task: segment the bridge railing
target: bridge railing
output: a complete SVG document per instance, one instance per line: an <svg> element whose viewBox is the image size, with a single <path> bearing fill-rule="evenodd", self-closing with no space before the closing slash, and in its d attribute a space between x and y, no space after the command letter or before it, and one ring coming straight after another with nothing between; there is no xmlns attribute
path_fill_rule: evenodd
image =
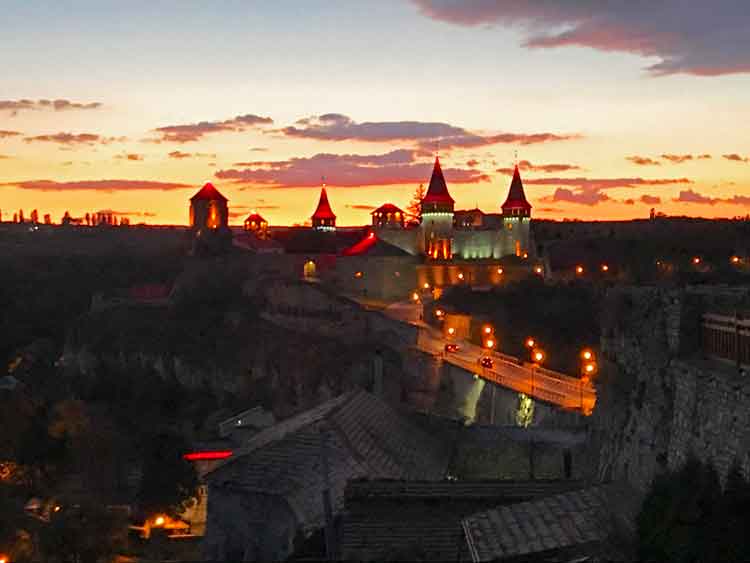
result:
<svg viewBox="0 0 750 563"><path fill-rule="evenodd" d="M750 366L750 315L737 313L733 315L723 315L712 313L703 314L702 323L702 336L704 353L708 356L723 360L728 360L739 366Z"/></svg>

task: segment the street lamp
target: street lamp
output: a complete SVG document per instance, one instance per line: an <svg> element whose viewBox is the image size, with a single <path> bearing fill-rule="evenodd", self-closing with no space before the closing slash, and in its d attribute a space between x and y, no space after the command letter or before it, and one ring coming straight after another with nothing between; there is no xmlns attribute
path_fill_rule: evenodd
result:
<svg viewBox="0 0 750 563"><path fill-rule="evenodd" d="M425 282L423 285L424 290L425 289L429 289L430 287L429 283Z"/></svg>
<svg viewBox="0 0 750 563"><path fill-rule="evenodd" d="M610 267L606 264L602 264L601 268L602 272L608 272L609 268Z"/></svg>
<svg viewBox="0 0 750 563"><path fill-rule="evenodd" d="M545 359L545 355L543 351L541 349L537 349L533 351L532 358L535 364L541 364L544 359Z"/></svg>
<svg viewBox="0 0 750 563"><path fill-rule="evenodd" d="M444 315L444 311L441 309L437 309L435 312L435 316L439 318L441 320Z"/></svg>
<svg viewBox="0 0 750 563"><path fill-rule="evenodd" d="M503 268L499 268L498 267L497 272L498 275L502 275L503 273Z"/></svg>
<svg viewBox="0 0 750 563"><path fill-rule="evenodd" d="M451 336L453 336L455 333L455 328L453 327L449 327L447 330L448 334Z"/></svg>
<svg viewBox="0 0 750 563"><path fill-rule="evenodd" d="M734 264L738 264L742 261L741 260L739 256L732 256L731 259L731 263Z"/></svg>
<svg viewBox="0 0 750 563"><path fill-rule="evenodd" d="M543 271L543 270L541 266L537 266L534 268L534 272L539 275L541 275Z"/></svg>
<svg viewBox="0 0 750 563"><path fill-rule="evenodd" d="M579 275L583 274L584 270L583 266L579 265L576 268L576 273Z"/></svg>
<svg viewBox="0 0 750 563"><path fill-rule="evenodd" d="M419 300L419 296L417 292L414 292L412 295L412 299L414 302L418 302Z"/></svg>
<svg viewBox="0 0 750 563"><path fill-rule="evenodd" d="M701 263L701 258L696 256L697 257L693 257L692 262L695 265L697 265Z"/></svg>
<svg viewBox="0 0 750 563"><path fill-rule="evenodd" d="M459 272L458 275L458 279L460 280L464 280L464 274L461 272Z"/></svg>
<svg viewBox="0 0 750 563"><path fill-rule="evenodd" d="M581 355L582 359L587 361L591 360L595 357L594 356L593 352L589 349L584 349L581 353Z"/></svg>
<svg viewBox="0 0 750 563"><path fill-rule="evenodd" d="M525 342L526 347L531 349L532 348L534 347L536 343L534 339L535 338L529 337Z"/></svg>
<svg viewBox="0 0 750 563"><path fill-rule="evenodd" d="M492 328L490 325L486 325L483 330L484 330L484 333L488 335L492 333Z"/></svg>
<svg viewBox="0 0 750 563"><path fill-rule="evenodd" d="M490 338L485 341L485 345L488 349L492 349L493 348L495 344L494 340Z"/></svg>

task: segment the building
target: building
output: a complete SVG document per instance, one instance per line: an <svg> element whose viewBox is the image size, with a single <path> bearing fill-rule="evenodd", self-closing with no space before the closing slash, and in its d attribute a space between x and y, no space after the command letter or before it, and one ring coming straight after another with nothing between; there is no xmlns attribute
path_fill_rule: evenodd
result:
<svg viewBox="0 0 750 563"><path fill-rule="evenodd" d="M228 200L209 182L204 185L190 200L190 227L196 231L204 229L216 230L228 228Z"/></svg>
<svg viewBox="0 0 750 563"><path fill-rule="evenodd" d="M312 220L312 229L319 231L335 231L336 227L336 216L333 212L329 203L325 187L323 186L317 208L311 218Z"/></svg>
<svg viewBox="0 0 750 563"><path fill-rule="evenodd" d="M299 544L326 525L323 497L327 482L333 517L343 510L345 487L350 479L365 478L440 480L445 478L449 457L449 447L412 424L376 396L362 391L353 391L334 398L314 408L257 433L208 475L208 518L203 558L214 561L278 561L287 559Z"/></svg>
<svg viewBox="0 0 750 563"><path fill-rule="evenodd" d="M524 258L535 255L530 233L531 215L531 206L526 199L519 170L516 165L505 202L500 207L500 213L485 213L478 209L463 211L454 210L455 203L449 192L438 157L436 157L428 189L421 203L421 224L416 228L408 228L393 219L387 220L389 211L394 219L398 208L388 203L373 212L373 230L377 236L413 255L422 255L426 263L437 262L442 264L487 261L495 261L509 255Z"/></svg>
<svg viewBox="0 0 750 563"><path fill-rule="evenodd" d="M243 224L243 228L245 231L254 233L258 238L265 238L268 233L268 222L260 215L254 212L246 218Z"/></svg>

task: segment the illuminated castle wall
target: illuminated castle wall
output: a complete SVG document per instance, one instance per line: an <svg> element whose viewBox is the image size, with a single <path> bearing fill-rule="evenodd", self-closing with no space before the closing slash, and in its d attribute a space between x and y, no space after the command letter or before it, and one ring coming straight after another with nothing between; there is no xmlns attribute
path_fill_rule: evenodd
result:
<svg viewBox="0 0 750 563"><path fill-rule="evenodd" d="M413 255L423 254L430 260L444 261L449 260L496 260L505 256L514 255L521 257L534 254L530 233L531 207L525 197L519 171L516 166L507 197L501 208L501 213L484 213L478 209L467 211L454 211L454 201L450 195L437 157L428 189L422 202L422 221L418 228L399 228L393 224L383 225L374 220L373 227L378 237Z"/></svg>

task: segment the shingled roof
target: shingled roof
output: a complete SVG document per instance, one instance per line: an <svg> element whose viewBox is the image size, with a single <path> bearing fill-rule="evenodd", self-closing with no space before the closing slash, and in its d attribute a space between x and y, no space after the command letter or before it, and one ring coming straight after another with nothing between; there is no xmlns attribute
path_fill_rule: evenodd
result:
<svg viewBox="0 0 750 563"><path fill-rule="evenodd" d="M631 530L637 508L637 497L623 485L608 484L556 495L537 500L499 507L464 518L462 524L473 562L495 561L533 555L540 558L544 552L568 551L576 547L591 547L604 543L614 534L618 532L617 520Z"/></svg>
<svg viewBox="0 0 750 563"><path fill-rule="evenodd" d="M324 521L323 507L321 501L322 482L321 468L321 427L325 428L332 498L335 513L343 507L344 489L348 480L360 477L433 480L444 478L448 462L449 448L431 436L421 431L395 412L378 397L363 391L354 391L339 396L317 407L258 433L208 476L209 483L219 485L225 484L242 490L280 496L285 499L305 531L310 532L322 526Z"/></svg>
<svg viewBox="0 0 750 563"><path fill-rule="evenodd" d="M439 157L436 157L431 178L427 192L422 200L422 203L446 203L453 204L454 202L448 191L447 185L439 161Z"/></svg>

